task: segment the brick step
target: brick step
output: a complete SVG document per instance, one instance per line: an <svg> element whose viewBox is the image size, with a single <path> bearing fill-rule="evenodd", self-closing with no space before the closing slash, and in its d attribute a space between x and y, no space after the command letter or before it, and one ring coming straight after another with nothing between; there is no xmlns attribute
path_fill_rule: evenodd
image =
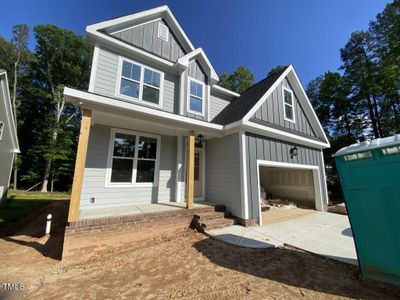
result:
<svg viewBox="0 0 400 300"><path fill-rule="evenodd" d="M201 225L202 228L207 230L212 229L221 228L233 225L235 224L235 219L231 218L223 218L219 219L215 219L204 221Z"/></svg>
<svg viewBox="0 0 400 300"><path fill-rule="evenodd" d="M225 217L226 215L226 213L221 211L213 211L215 212L197 213L194 216L194 218L201 222L203 221L215 219L220 219Z"/></svg>

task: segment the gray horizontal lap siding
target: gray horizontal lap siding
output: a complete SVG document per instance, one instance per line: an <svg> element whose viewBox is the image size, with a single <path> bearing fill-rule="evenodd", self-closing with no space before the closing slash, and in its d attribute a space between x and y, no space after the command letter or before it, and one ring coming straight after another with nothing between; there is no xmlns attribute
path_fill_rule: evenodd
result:
<svg viewBox="0 0 400 300"><path fill-rule="evenodd" d="M286 77L284 79L260 107L252 117L261 124L288 131L294 133L298 133L303 136L316 137L315 133L311 126L309 121L301 106L293 88L291 86ZM282 86L283 86L293 91L294 100L295 123L284 120L284 109L282 93Z"/></svg>
<svg viewBox="0 0 400 300"><path fill-rule="evenodd" d="M148 52L171 61L176 62L178 59L187 53L169 28L169 35L168 42L163 40L158 37L158 27L160 22L168 26L164 20L158 20L143 25L139 25L135 27L131 28L112 34L111 35L127 43L135 46L147 51Z"/></svg>
<svg viewBox="0 0 400 300"><path fill-rule="evenodd" d="M322 187L322 198L326 195L325 191L326 187L325 179L323 175L323 164L321 160L321 150L308 147L267 137L250 133L246 133L246 148L247 158L246 163L247 169L248 191L250 218L258 218L259 212L258 178L257 171L257 160L263 160L305 165L318 166L320 171ZM298 148L298 155L291 159L289 153L290 149L295 146ZM325 202L328 199L324 199Z"/></svg>
<svg viewBox="0 0 400 300"><path fill-rule="evenodd" d="M81 198L81 209L85 209L99 205L104 206L108 206L139 203L164 202L174 200L175 194L176 151L176 137L168 136L161 136L159 183L158 187L105 187L109 140L110 136L111 127L102 125L95 125L91 128L83 184ZM91 196L96 198L95 204L90 203Z"/></svg>
<svg viewBox="0 0 400 300"><path fill-rule="evenodd" d="M230 102L231 101L230 98L221 96L213 93L211 93L210 98L210 110L209 112L210 116L210 120L213 120Z"/></svg>
<svg viewBox="0 0 400 300"><path fill-rule="evenodd" d="M7 116L5 110L5 100L3 96L3 87L4 83L0 81L0 119L4 124L2 139L0 141L0 187L3 187L3 192L0 196L0 203L6 197L6 193L9 186L10 177L13 159L14 159L13 146L10 131L10 125L7 120Z"/></svg>
<svg viewBox="0 0 400 300"><path fill-rule="evenodd" d="M221 138L210 139L206 141L206 154L205 158L206 162L205 170L206 174L206 200L225 205L230 212L235 216L242 217L241 200L240 166L240 159L239 136L237 133Z"/></svg>
<svg viewBox="0 0 400 300"><path fill-rule="evenodd" d="M97 64L95 72L94 93L103 95L112 98L116 98L116 88L118 75L118 67L119 55L112 51L104 48L99 48ZM173 113L178 113L179 107L179 77L173 74L168 73L164 73L163 102L162 110ZM126 102L130 100L122 100ZM145 101L142 105L146 105Z"/></svg>

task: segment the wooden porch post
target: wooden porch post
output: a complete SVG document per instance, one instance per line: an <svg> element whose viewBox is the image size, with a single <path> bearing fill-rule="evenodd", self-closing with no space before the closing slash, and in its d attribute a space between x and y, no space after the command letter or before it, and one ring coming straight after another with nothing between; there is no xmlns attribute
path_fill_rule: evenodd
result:
<svg viewBox="0 0 400 300"><path fill-rule="evenodd" d="M187 180L186 184L187 204L187 208L189 209L193 208L194 188L194 163L195 141L195 134L194 130L190 130L188 135L187 160Z"/></svg>
<svg viewBox="0 0 400 300"><path fill-rule="evenodd" d="M91 122L91 110L86 109L82 109L82 117L77 151L76 156L75 168L74 173L72 188L69 210L68 219L69 222L73 222L78 220L79 209L80 205L80 198L82 187L84 170L85 166L88 144Z"/></svg>

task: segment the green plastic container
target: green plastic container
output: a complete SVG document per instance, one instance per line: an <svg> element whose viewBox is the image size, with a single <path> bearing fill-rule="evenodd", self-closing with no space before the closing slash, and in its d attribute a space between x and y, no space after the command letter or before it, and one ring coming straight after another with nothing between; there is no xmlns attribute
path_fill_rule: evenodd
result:
<svg viewBox="0 0 400 300"><path fill-rule="evenodd" d="M358 143L342 149L334 155L338 171L356 247L360 269L362 279L379 281L393 284L400 285L400 134L391 137Z"/></svg>

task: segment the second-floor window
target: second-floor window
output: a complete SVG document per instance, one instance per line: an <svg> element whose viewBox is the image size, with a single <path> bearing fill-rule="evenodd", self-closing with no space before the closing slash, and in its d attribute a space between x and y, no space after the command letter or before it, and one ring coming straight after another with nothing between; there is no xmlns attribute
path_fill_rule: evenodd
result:
<svg viewBox="0 0 400 300"><path fill-rule="evenodd" d="M291 90L284 87L282 87L283 102L284 110L284 119L287 121L295 123L295 118L293 93Z"/></svg>
<svg viewBox="0 0 400 300"><path fill-rule="evenodd" d="M121 58L120 77L117 95L132 100L140 100L145 102L148 104L156 106L161 106L161 96L163 73L135 62Z"/></svg>
<svg viewBox="0 0 400 300"><path fill-rule="evenodd" d="M201 82L192 78L189 78L189 82L188 103L188 111L192 113L200 115L204 115L204 83Z"/></svg>

